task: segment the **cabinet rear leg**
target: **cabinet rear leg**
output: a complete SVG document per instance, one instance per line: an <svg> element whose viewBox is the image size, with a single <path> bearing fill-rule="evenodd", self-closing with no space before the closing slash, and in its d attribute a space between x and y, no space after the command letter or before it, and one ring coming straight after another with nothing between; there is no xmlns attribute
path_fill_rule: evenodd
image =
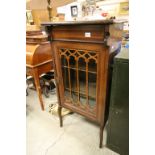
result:
<svg viewBox="0 0 155 155"><path fill-rule="evenodd" d="M99 148L102 148L103 138L103 133L104 125L101 125L100 128L100 141Z"/></svg>
<svg viewBox="0 0 155 155"><path fill-rule="evenodd" d="M62 118L62 112L61 114L62 110L62 107L60 106L58 106L58 112L60 123L60 127L64 126L63 125Z"/></svg>

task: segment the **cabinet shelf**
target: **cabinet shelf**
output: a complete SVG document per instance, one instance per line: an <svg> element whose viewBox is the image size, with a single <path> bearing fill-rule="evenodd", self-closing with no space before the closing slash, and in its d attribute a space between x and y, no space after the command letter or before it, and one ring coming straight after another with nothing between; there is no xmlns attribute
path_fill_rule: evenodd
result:
<svg viewBox="0 0 155 155"><path fill-rule="evenodd" d="M89 67L88 73L97 74L96 69L96 68L91 67L90 69ZM70 67L66 66L62 66L63 68L67 68L75 70L77 70L76 66L74 65L70 65ZM79 66L78 70L81 71L86 72L86 69L83 67Z"/></svg>
<svg viewBox="0 0 155 155"><path fill-rule="evenodd" d="M79 92L80 96L85 97L86 97L86 94L83 92ZM92 99L96 99L96 97L92 95L88 95L88 98ZM72 93L78 94L78 91L77 91L73 89L72 88L71 92L74 92ZM69 88L65 88L65 92L66 91L70 92L70 90Z"/></svg>
<svg viewBox="0 0 155 155"><path fill-rule="evenodd" d="M70 94L70 89L69 88L65 88L65 95L66 99L69 99L67 100L72 101L76 103L80 103L80 105L86 105L87 103L87 99L86 94L80 93L79 94L79 101L78 98L78 92L77 91L73 91L72 89L71 93L71 97ZM94 96L88 96L88 103L90 107L90 108L94 108L96 104L96 97Z"/></svg>

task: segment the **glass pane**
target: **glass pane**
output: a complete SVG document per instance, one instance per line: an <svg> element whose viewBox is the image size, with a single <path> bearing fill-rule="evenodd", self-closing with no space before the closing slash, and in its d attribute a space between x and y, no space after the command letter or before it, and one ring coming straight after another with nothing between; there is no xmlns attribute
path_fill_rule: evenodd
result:
<svg viewBox="0 0 155 155"><path fill-rule="evenodd" d="M89 92L89 96L96 98L96 74L89 73L88 76L88 84Z"/></svg>
<svg viewBox="0 0 155 155"><path fill-rule="evenodd" d="M95 60L94 59L90 59L88 65L88 71L92 72L97 73L97 65Z"/></svg>
<svg viewBox="0 0 155 155"><path fill-rule="evenodd" d="M86 104L86 95L82 94L80 94L80 101L81 105L85 106Z"/></svg>
<svg viewBox="0 0 155 155"><path fill-rule="evenodd" d="M67 89L65 89L64 94L66 99L69 100L70 100L70 91Z"/></svg>
<svg viewBox="0 0 155 155"><path fill-rule="evenodd" d="M86 95L86 72L80 71L79 72L79 89L80 93Z"/></svg>
<svg viewBox="0 0 155 155"><path fill-rule="evenodd" d="M79 58L78 63L79 69L85 71L86 69L86 63L84 58Z"/></svg>
<svg viewBox="0 0 155 155"><path fill-rule="evenodd" d="M70 96L69 85L69 79L68 74L69 76L68 71L68 67L67 69L68 64L67 60L63 54L61 57L62 74L64 87L65 92L64 90L65 96L65 98L69 100Z"/></svg>
<svg viewBox="0 0 155 155"><path fill-rule="evenodd" d="M62 67L62 74L63 80L65 91L65 95L68 100L70 96L69 91L69 86L68 73L68 68L66 68Z"/></svg>
<svg viewBox="0 0 155 155"><path fill-rule="evenodd" d="M71 88L72 98L74 102L77 102L78 100L77 87L77 75L76 70L70 69L70 73L71 79L70 77L71 83Z"/></svg>
<svg viewBox="0 0 155 155"><path fill-rule="evenodd" d="M79 71L79 85L80 99L80 103L84 105L86 104L86 72L82 71Z"/></svg>
<svg viewBox="0 0 155 155"><path fill-rule="evenodd" d="M89 99L89 104L92 109L94 107L96 103L96 99L90 98Z"/></svg>
<svg viewBox="0 0 155 155"><path fill-rule="evenodd" d="M91 59L88 64L88 71L90 71L88 75L88 87L89 101L89 105L93 108L96 103L96 91L97 77L97 73L96 75L97 71L97 65L94 59Z"/></svg>
<svg viewBox="0 0 155 155"><path fill-rule="evenodd" d="M67 61L64 55L62 55L61 58L61 65L63 66L67 66Z"/></svg>
<svg viewBox="0 0 155 155"><path fill-rule="evenodd" d="M74 57L72 56L70 56L69 61L69 67L74 68L74 70L76 66L76 62Z"/></svg>

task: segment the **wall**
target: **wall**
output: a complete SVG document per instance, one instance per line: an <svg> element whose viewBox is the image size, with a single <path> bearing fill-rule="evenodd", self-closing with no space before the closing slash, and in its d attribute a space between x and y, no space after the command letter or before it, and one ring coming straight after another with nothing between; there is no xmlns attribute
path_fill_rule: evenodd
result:
<svg viewBox="0 0 155 155"><path fill-rule="evenodd" d="M39 24L44 21L49 21L48 17L47 4L47 0L26 0L26 9L31 10L32 10L33 19L35 24L37 25L41 25ZM110 11L111 16L120 16L120 2L127 2L130 0L103 0L105 1L98 2L97 5L100 6L103 10L107 10ZM79 2L85 1L83 0L51 0L51 6L53 7L52 12L52 16L56 16L57 12L57 7L63 6L76 1ZM67 8L67 10L66 17L67 15L67 14L69 10Z"/></svg>
<svg viewBox="0 0 155 155"><path fill-rule="evenodd" d="M39 24L43 21L49 21L48 16L47 5L47 3L48 5L47 0L26 0L26 9L28 10L32 10L33 19L35 24L37 25L41 25ZM73 2L76 0L51 0L51 6L53 7L52 12L52 16L56 16L56 8L60 6L62 6Z"/></svg>
<svg viewBox="0 0 155 155"><path fill-rule="evenodd" d="M114 16L118 19L119 18L128 18L128 0L107 0L101 1L96 3L96 7L97 6L95 10L84 1L86 0L77 0L77 2L75 2L68 4L64 6L58 7L57 11L59 12L57 13L64 13L65 15L65 20L70 21L72 21L76 19L71 15L71 6L72 6L76 5L78 8L78 17L77 15L76 20L101 20ZM82 8L83 4L88 9L84 9L88 11L86 12L85 11L85 16L82 12ZM105 17L103 17L103 13L104 14L107 13L107 16ZM92 13L91 9L92 10L94 10ZM123 7L121 7L122 5L123 3ZM123 9L120 9L121 8ZM121 10L123 11L120 11Z"/></svg>
<svg viewBox="0 0 155 155"><path fill-rule="evenodd" d="M124 10L124 15L120 9L120 6L121 8L122 4L125 5L123 4L128 4L129 0L104 0L106 1L97 2L97 5L101 7L99 8L103 8L101 9L106 11L107 10L111 15L112 16L117 16L115 17L122 16L128 16L128 11L126 11L126 14Z"/></svg>

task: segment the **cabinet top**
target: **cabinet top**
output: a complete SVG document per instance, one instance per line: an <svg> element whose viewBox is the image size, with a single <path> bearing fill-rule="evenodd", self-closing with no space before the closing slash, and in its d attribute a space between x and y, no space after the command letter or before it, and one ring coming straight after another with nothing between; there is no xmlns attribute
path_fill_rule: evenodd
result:
<svg viewBox="0 0 155 155"><path fill-rule="evenodd" d="M62 25L98 25L109 24L118 23L122 23L125 21L121 20L115 20L111 19L108 19L104 20L96 20L82 21L65 21L61 22L63 21L59 22L42 22L41 25L43 26L47 26Z"/></svg>

